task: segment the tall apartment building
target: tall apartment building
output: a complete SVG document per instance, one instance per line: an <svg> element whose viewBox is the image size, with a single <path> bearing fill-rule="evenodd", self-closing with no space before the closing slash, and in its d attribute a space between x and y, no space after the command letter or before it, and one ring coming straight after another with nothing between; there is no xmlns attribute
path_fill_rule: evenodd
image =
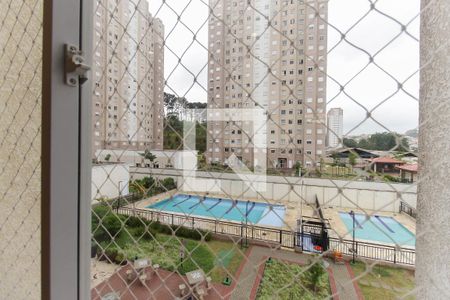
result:
<svg viewBox="0 0 450 300"><path fill-rule="evenodd" d="M227 159L233 153L242 161L251 167L259 164L253 159L258 151L267 152L267 168L292 168L297 161L308 167L313 167L324 153L326 134L325 118L326 106L327 10L327 0L251 0L252 7L248 6L247 0L210 0L210 5L213 10L209 22L208 109L218 109L263 108L268 114L265 146L254 150L252 138L252 125L247 122L221 122L212 120L209 113L208 127L207 158L209 162L230 163Z"/></svg>
<svg viewBox="0 0 450 300"><path fill-rule="evenodd" d="M343 131L343 108L331 108L327 114L327 146L333 148L338 147L342 145Z"/></svg>
<svg viewBox="0 0 450 300"><path fill-rule="evenodd" d="M148 2L135 0L118 1L114 0L96 0L94 6L94 41L93 74L95 81L93 100L93 153L99 149L127 149L131 150L158 149L163 149L163 121L164 55L163 51L164 27L161 20L152 17L148 9Z"/></svg>

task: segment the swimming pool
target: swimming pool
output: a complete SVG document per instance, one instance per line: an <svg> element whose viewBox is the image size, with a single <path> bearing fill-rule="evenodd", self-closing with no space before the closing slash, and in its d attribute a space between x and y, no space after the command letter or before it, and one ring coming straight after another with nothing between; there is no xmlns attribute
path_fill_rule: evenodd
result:
<svg viewBox="0 0 450 300"><path fill-rule="evenodd" d="M266 225L280 227L284 226L285 207L281 205L270 205L265 203L261 203L249 201L235 201L228 199L221 198L201 197L192 195L178 194L170 198L158 202L146 207L161 211L179 213L190 215L241 222L248 222L249 224Z"/></svg>
<svg viewBox="0 0 450 300"><path fill-rule="evenodd" d="M362 214L355 214L355 238L360 239L393 244L395 243L401 246L415 246L415 235L412 233L401 224L391 217L381 216L375 215L371 216L369 220L366 220L366 216ZM339 212L340 218L345 224L351 235L353 225L352 216L347 212Z"/></svg>

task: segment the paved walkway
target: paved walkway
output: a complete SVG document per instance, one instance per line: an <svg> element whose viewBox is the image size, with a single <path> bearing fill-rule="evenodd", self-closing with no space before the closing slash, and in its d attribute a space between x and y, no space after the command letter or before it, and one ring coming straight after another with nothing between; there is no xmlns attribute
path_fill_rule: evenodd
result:
<svg viewBox="0 0 450 300"><path fill-rule="evenodd" d="M266 247L252 246L248 251L247 259L240 271L239 276L235 281L236 285L231 296L231 300L241 300L254 299L261 279L263 267L265 260L269 257L280 259L306 265L312 257L309 255L286 250L277 250ZM362 299L358 294L359 292L353 284L351 270L348 265L337 265L330 262L330 282L335 299L355 300Z"/></svg>

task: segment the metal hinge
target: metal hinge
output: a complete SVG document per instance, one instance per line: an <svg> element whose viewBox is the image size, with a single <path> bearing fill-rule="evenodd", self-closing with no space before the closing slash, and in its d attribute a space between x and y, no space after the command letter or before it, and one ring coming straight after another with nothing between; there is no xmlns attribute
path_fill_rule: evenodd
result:
<svg viewBox="0 0 450 300"><path fill-rule="evenodd" d="M83 62L85 61L83 55L83 51L79 50L77 46L65 44L65 84L76 87L78 84L82 84L87 81L88 77L87 76L87 71L89 71L91 67Z"/></svg>

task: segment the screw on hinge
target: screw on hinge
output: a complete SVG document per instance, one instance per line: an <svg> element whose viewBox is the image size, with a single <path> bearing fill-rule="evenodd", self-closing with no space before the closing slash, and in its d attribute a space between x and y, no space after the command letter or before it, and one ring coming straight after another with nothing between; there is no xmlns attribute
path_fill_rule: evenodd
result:
<svg viewBox="0 0 450 300"><path fill-rule="evenodd" d="M90 65L84 64L83 52L73 45L65 44L65 81L67 85L73 86L77 86L78 83L82 84L87 81L87 73L90 69Z"/></svg>

